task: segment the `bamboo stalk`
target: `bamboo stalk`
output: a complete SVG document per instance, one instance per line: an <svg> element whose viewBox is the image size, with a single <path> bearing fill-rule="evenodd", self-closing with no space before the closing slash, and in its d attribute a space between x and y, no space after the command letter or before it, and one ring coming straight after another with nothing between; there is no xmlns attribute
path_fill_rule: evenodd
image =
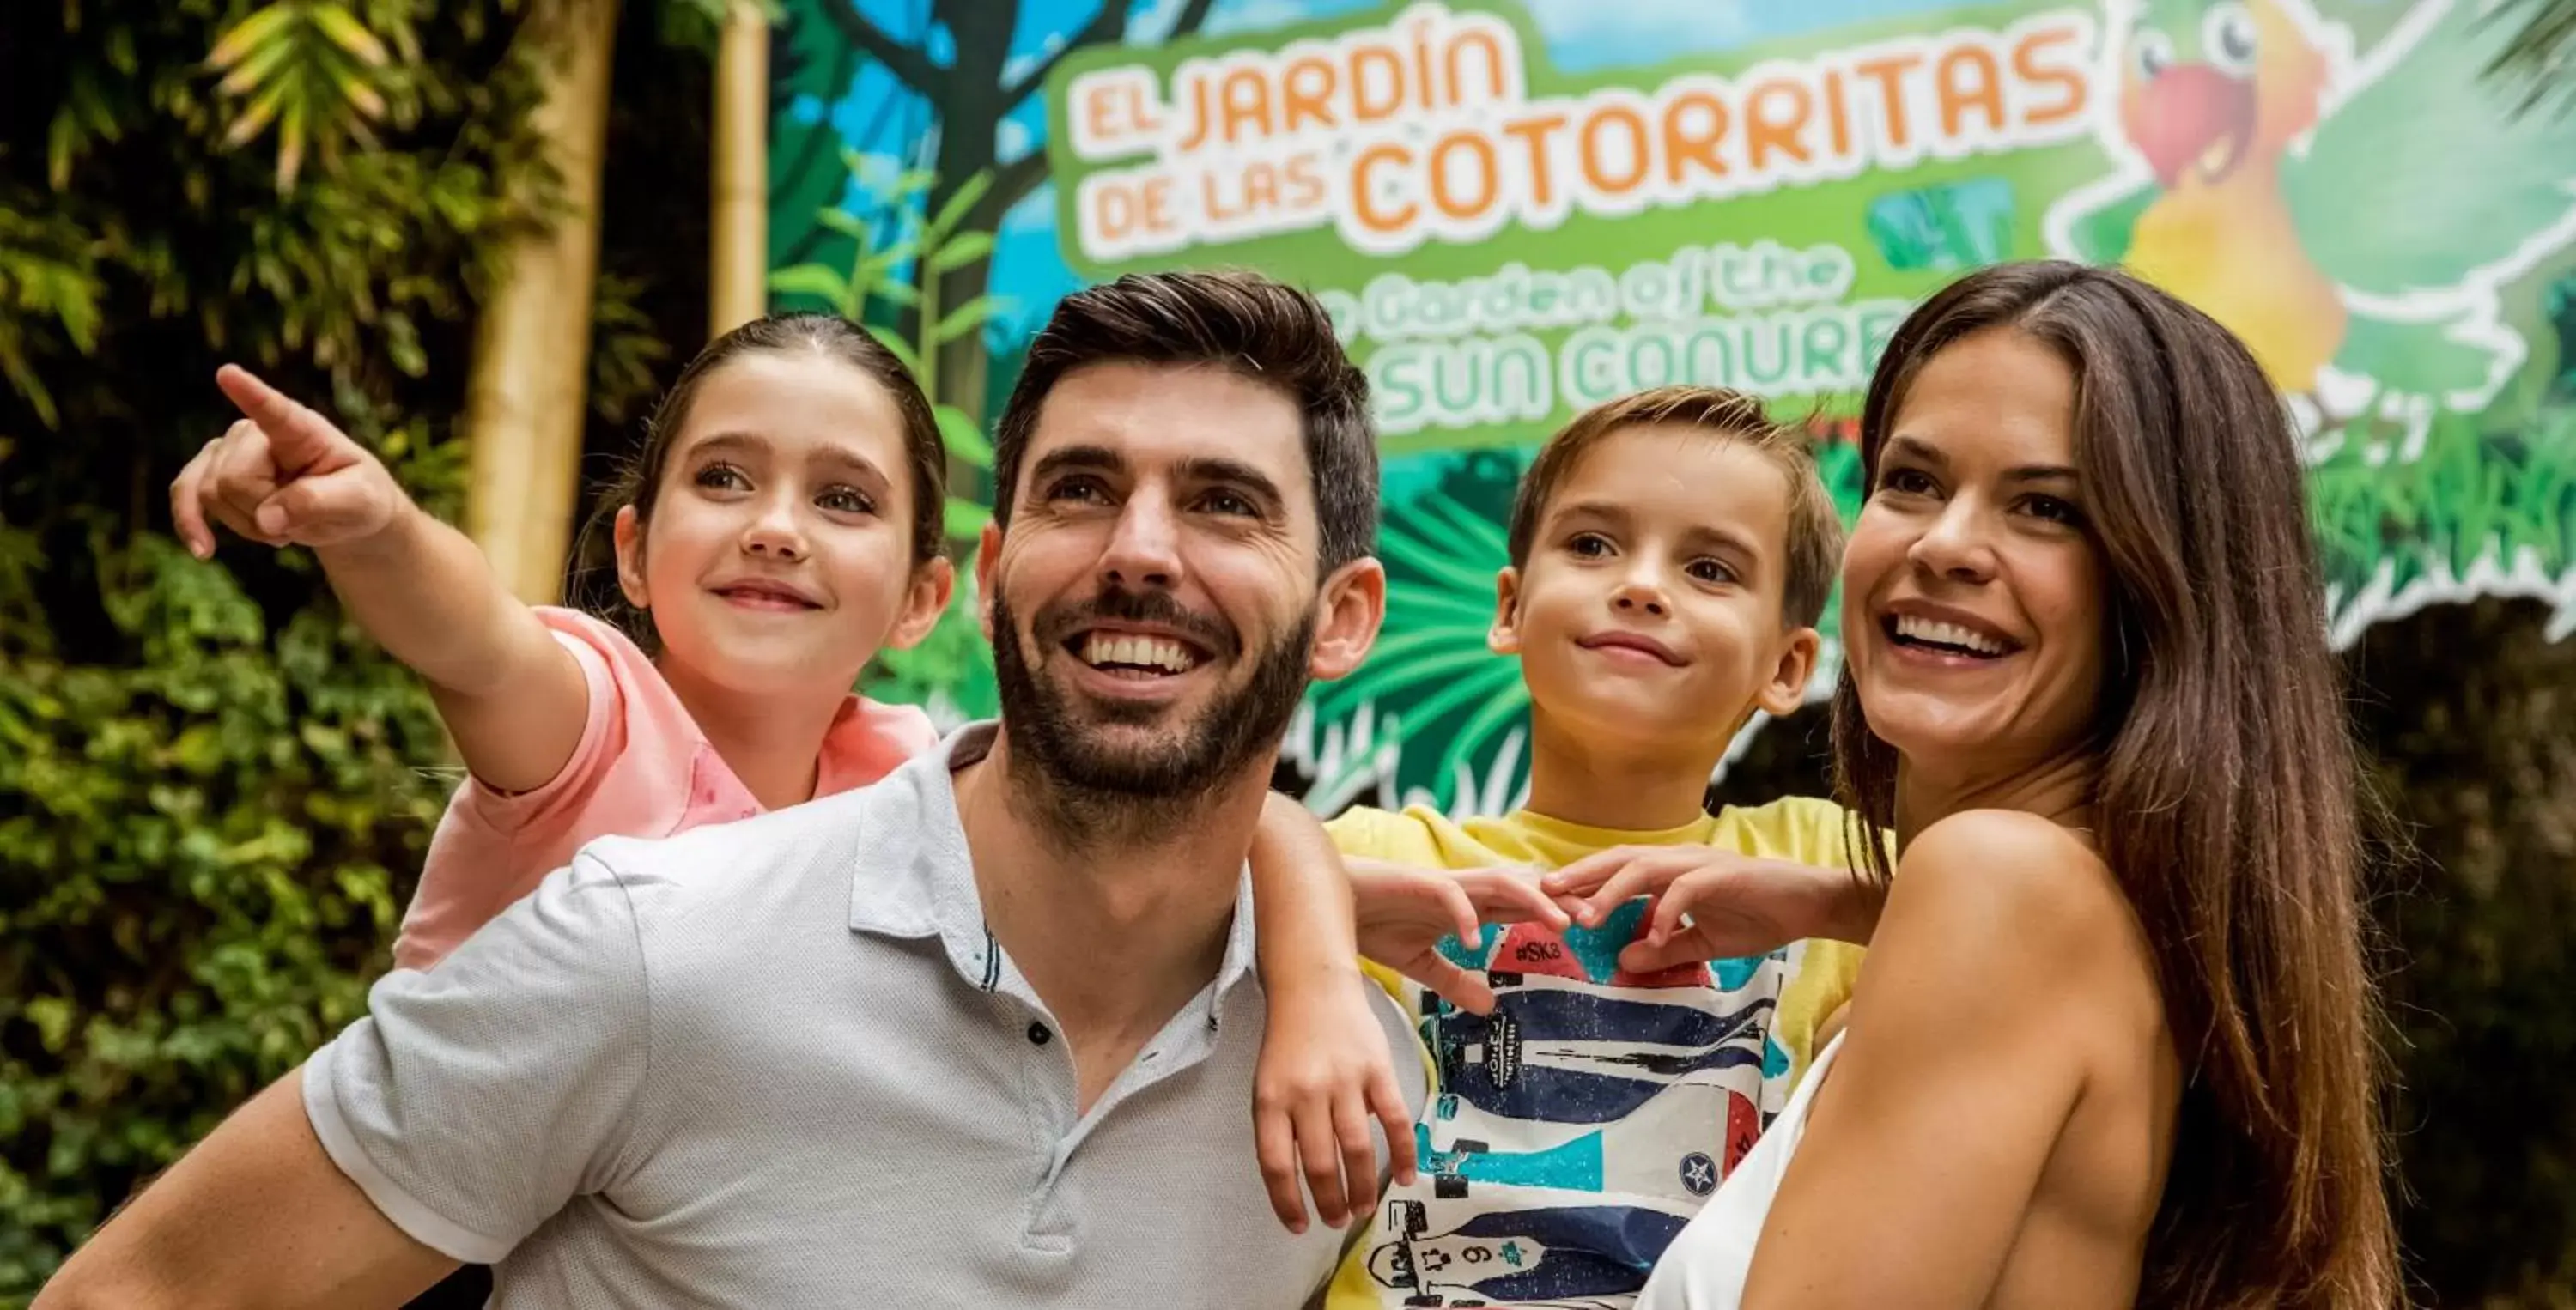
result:
<svg viewBox="0 0 2576 1310"><path fill-rule="evenodd" d="M553 603L560 594L578 488L599 239L601 173L618 0L558 0L530 17L520 39L540 42L555 72L528 126L561 175L565 210L541 231L519 238L504 256L504 270L476 322L465 418L469 447L467 528L512 592L529 603Z"/></svg>
<svg viewBox="0 0 2576 1310"><path fill-rule="evenodd" d="M766 312L767 130L769 27L757 6L745 0L733 0L722 34L715 74L711 213L710 336L718 336Z"/></svg>

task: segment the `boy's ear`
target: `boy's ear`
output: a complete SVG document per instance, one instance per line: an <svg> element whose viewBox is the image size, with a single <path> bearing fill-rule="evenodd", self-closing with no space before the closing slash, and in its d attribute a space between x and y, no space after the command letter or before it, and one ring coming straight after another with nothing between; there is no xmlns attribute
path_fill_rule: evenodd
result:
<svg viewBox="0 0 2576 1310"><path fill-rule="evenodd" d="M1820 649L1820 635L1814 627L1801 627L1788 631L1769 678L1755 698L1757 707L1776 718L1793 713L1803 704L1806 689L1814 673Z"/></svg>
<svg viewBox="0 0 2576 1310"><path fill-rule="evenodd" d="M1517 614L1520 578L1516 568L1506 566L1497 573L1497 605L1496 616L1488 634L1488 649L1499 655L1516 655L1520 653L1521 643Z"/></svg>

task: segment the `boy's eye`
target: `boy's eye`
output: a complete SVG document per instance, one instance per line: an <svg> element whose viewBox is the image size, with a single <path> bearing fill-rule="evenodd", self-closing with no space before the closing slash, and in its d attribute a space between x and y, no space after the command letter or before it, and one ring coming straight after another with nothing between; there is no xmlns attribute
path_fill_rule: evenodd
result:
<svg viewBox="0 0 2576 1310"><path fill-rule="evenodd" d="M1692 561L1686 567L1687 574L1697 580L1712 583L1732 583L1737 580L1735 572L1724 563L1715 559L1703 557Z"/></svg>
<svg viewBox="0 0 2576 1310"><path fill-rule="evenodd" d="M820 507L833 512L860 515L874 514L876 510L874 502L862 492L854 488L843 486L837 486L825 490L816 497L815 502Z"/></svg>
<svg viewBox="0 0 2576 1310"><path fill-rule="evenodd" d="M1610 552L1612 546L1607 539L1597 534L1586 532L1577 534L1566 543L1566 550L1579 557L1594 558L1604 556Z"/></svg>
<svg viewBox="0 0 2576 1310"><path fill-rule="evenodd" d="M698 470L693 480L697 486L710 489L732 490L749 489L749 480L737 467L717 461Z"/></svg>

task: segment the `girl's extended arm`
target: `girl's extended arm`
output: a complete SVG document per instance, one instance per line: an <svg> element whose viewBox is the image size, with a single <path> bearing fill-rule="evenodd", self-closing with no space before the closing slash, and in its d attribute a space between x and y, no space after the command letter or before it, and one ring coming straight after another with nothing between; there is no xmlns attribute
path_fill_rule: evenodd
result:
<svg viewBox="0 0 2576 1310"><path fill-rule="evenodd" d="M173 517L181 538L201 559L214 550L209 518L255 541L313 547L337 594L363 628L397 658L423 676L469 770L487 785L503 791L531 791L555 777L578 746L589 707L587 684L579 664L528 607L509 594L471 540L414 505L375 457L325 418L235 366L225 367L217 382L248 417L196 455L172 487Z"/></svg>

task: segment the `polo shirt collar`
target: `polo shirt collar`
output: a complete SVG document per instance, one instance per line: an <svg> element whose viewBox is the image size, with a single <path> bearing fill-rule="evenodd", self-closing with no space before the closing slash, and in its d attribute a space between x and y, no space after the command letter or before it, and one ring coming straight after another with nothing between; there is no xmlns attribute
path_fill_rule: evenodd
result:
<svg viewBox="0 0 2576 1310"><path fill-rule="evenodd" d="M987 992L998 989L1005 971L1003 956L986 923L957 806L952 772L983 758L996 738L997 720L966 723L889 775L870 791L895 803L870 807L863 819L880 830L864 834L854 863L849 926L855 931L906 939L940 938L957 972L969 983ZM1248 868L1239 872L1235 905L1223 958L1209 998L1208 1024L1213 1028L1220 1008L1212 1003L1253 973L1257 956L1252 886Z"/></svg>

